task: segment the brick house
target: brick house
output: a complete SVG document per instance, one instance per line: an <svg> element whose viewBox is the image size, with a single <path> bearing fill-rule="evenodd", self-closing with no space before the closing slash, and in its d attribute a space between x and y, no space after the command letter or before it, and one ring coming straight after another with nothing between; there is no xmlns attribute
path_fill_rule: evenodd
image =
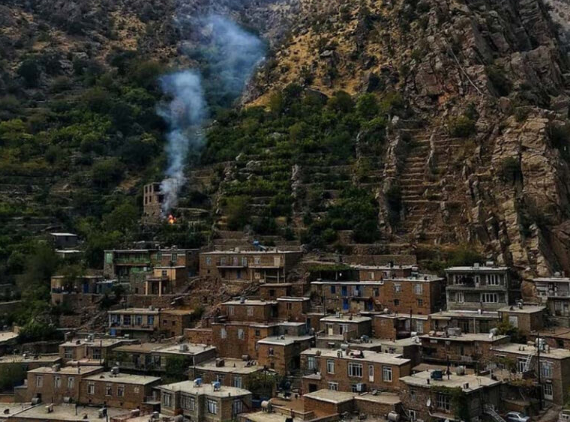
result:
<svg viewBox="0 0 570 422"><path fill-rule="evenodd" d="M445 270L447 278L446 297L448 310L488 310L495 311L510 304L509 293L510 284L509 267L503 267L495 266L491 263L484 265L475 264L472 266L450 267Z"/></svg>
<svg viewBox="0 0 570 422"><path fill-rule="evenodd" d="M165 371L169 358L182 358L188 366L196 365L202 362L207 361L216 357L216 348L202 344L183 343L179 344L149 343L141 343L122 346L118 347L114 350L113 359L121 369L139 373L161 373Z"/></svg>
<svg viewBox="0 0 570 422"><path fill-rule="evenodd" d="M280 335L282 336L267 337L257 342L258 351L257 355L258 363L277 372L279 375L287 375L300 369L301 367L301 353L305 350L311 347L314 337L309 335L297 336L290 336Z"/></svg>
<svg viewBox="0 0 570 422"><path fill-rule="evenodd" d="M104 369L102 366L74 367L62 367L58 364L48 367L42 367L27 371L27 376L26 385L15 388L15 402L29 402L34 398L38 398L45 403L52 403L57 404L66 401L78 402L80 397L80 391L82 380L87 377L97 374L102 373Z"/></svg>
<svg viewBox="0 0 570 422"><path fill-rule="evenodd" d="M494 355L493 348L510 342L509 336L502 335L478 334L445 335L445 333L432 333L418 337L421 341L421 357L424 362L446 364L448 361L453 364L464 365L468 366L473 365L478 365L481 369L487 364Z"/></svg>
<svg viewBox="0 0 570 422"><path fill-rule="evenodd" d="M569 327L570 305L570 278L557 273L554 276L534 278L533 282L536 288L537 296L542 304L546 306L553 320L560 326Z"/></svg>
<svg viewBox="0 0 570 422"><path fill-rule="evenodd" d="M244 321L265 323L269 321L276 320L278 315L278 301L270 301L247 299L243 298L239 300L232 300L222 303L221 308L222 315L226 316L228 321Z"/></svg>
<svg viewBox="0 0 570 422"><path fill-rule="evenodd" d="M312 392L321 389L328 389L349 392L360 392L378 390L395 391L399 389L399 379L411 373L411 364L409 359L405 359L396 354L380 353L370 351L318 349L314 348L304 351L301 355L301 365L304 373L309 375L303 376L303 392Z"/></svg>
<svg viewBox="0 0 570 422"><path fill-rule="evenodd" d="M356 315L349 315L338 313L336 315L324 317L320 319L321 329L327 336L341 336L346 340L350 340L356 338L360 338L363 336L370 336L372 332L372 320L368 317Z"/></svg>
<svg viewBox="0 0 570 422"><path fill-rule="evenodd" d="M373 315L372 326L372 330L374 337L382 339L397 339L409 337L413 333L422 334L429 331L429 315L391 313Z"/></svg>
<svg viewBox="0 0 570 422"><path fill-rule="evenodd" d="M526 377L533 376L538 380L538 372L540 369L540 380L544 399L558 405L562 405L567 402L569 397L570 379L570 350L546 347L543 347L539 354L539 350L533 346L510 343L494 346L492 351L496 358L507 358L514 362L517 373Z"/></svg>
<svg viewBox="0 0 570 422"><path fill-rule="evenodd" d="M499 319L504 322L508 322L512 326L518 329L521 334L526 335L532 332L539 331L544 328L546 306L523 305L522 303L516 306L505 307L498 310Z"/></svg>
<svg viewBox="0 0 570 422"><path fill-rule="evenodd" d="M488 333L499 324L500 320L498 311L476 310L452 310L450 311L441 311L430 315L431 330L438 331L445 331L449 328L459 328L462 333Z"/></svg>
<svg viewBox="0 0 570 422"><path fill-rule="evenodd" d="M443 279L432 275L414 273L414 275L406 278L394 278L371 281L333 281L319 280L311 282L311 295L319 298L326 312L331 313L337 312L354 313L376 311L385 311L410 314L411 309L414 313L426 315L437 310L441 307L441 291Z"/></svg>
<svg viewBox="0 0 570 422"><path fill-rule="evenodd" d="M278 311L277 315L279 320L294 321L299 321L306 322L306 316L309 311L310 313L311 305L310 298L306 297L277 297Z"/></svg>
<svg viewBox="0 0 570 422"><path fill-rule="evenodd" d="M203 383L208 384L216 381L220 382L222 386L241 388L246 388L250 385L250 380L255 376L262 373L264 370L263 366L255 364L251 361L245 361L241 359L221 358L214 359L202 362L190 368L190 379L202 378Z"/></svg>
<svg viewBox="0 0 570 422"><path fill-rule="evenodd" d="M103 372L96 375L85 377L80 384L80 390L79 403L91 405L115 407L133 409L139 407L152 398L153 388L159 384L161 380L159 377L107 372Z"/></svg>
<svg viewBox="0 0 570 422"><path fill-rule="evenodd" d="M222 422L234 420L238 414L251 410L251 392L244 389L224 386L216 387L211 384L201 384L194 381L184 381L177 383L159 386L161 398L161 413L167 416L181 415L194 421L213 422Z"/></svg>
<svg viewBox="0 0 570 422"><path fill-rule="evenodd" d="M271 336L276 335L278 331L278 324L274 323L263 323L251 322L230 321L223 323L212 323L212 345L216 347L220 356L239 359L246 355L254 359L257 357L257 342L262 339Z"/></svg>
<svg viewBox="0 0 570 422"><path fill-rule="evenodd" d="M233 251L220 251L204 252L200 254L200 276L204 278L213 278L220 279L226 282L248 282L282 283L286 282L286 277L289 271L302 257L302 253L298 251L284 251L276 250L254 251L235 250Z"/></svg>
<svg viewBox="0 0 570 422"><path fill-rule="evenodd" d="M191 327L193 320L193 310L157 309L153 307L147 308L131 308L109 311L109 330L111 335L123 335L127 334L134 338L145 339L158 335L163 334L169 337L180 336L184 334L184 329Z"/></svg>
<svg viewBox="0 0 570 422"><path fill-rule="evenodd" d="M290 283L267 283L259 285L259 297L264 300L269 301L274 301L278 298L284 297L288 297L292 295L292 289L293 285Z"/></svg>
<svg viewBox="0 0 570 422"><path fill-rule="evenodd" d="M400 378L400 396L405 413L410 420L438 421L463 419L472 421L485 419L485 405L499 407L501 382L488 377L472 375L460 375L452 374L448 376L435 376L436 371L424 371ZM454 400L453 394L457 394L464 398L463 400ZM461 417L455 416L461 413Z"/></svg>
<svg viewBox="0 0 570 422"><path fill-rule="evenodd" d="M101 365L112 351L117 347L134 342L134 340L121 338L99 338L91 335L84 339L75 339L67 341L59 345L59 354L64 363L81 361L81 363L92 363Z"/></svg>

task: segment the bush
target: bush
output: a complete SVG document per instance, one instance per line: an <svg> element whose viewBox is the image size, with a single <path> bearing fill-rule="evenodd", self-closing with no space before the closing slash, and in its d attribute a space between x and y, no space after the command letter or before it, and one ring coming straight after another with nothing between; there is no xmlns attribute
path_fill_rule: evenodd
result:
<svg viewBox="0 0 570 422"><path fill-rule="evenodd" d="M122 177L124 172L124 167L122 163L116 158L111 158L100 161L93 165L91 173L93 182L98 185L102 185L105 186L110 183L119 181Z"/></svg>
<svg viewBox="0 0 570 422"><path fill-rule="evenodd" d="M233 230L241 230L248 223L249 219L249 206L250 198L245 196L236 197L228 198L226 204L225 210L227 217L227 223L228 229Z"/></svg>
<svg viewBox="0 0 570 422"><path fill-rule="evenodd" d="M18 75L23 78L25 85L30 88L37 87L39 83L41 76L41 69L36 58L28 58L23 61L20 65L17 71Z"/></svg>
<svg viewBox="0 0 570 422"><path fill-rule="evenodd" d="M501 163L500 174L501 179L505 182L513 183L522 176L522 173L520 160L514 157L509 157L504 159Z"/></svg>
<svg viewBox="0 0 570 422"><path fill-rule="evenodd" d="M496 66L489 66L486 70L488 77L494 88L500 96L508 96L512 89L512 83L507 77L504 70Z"/></svg>
<svg viewBox="0 0 570 422"><path fill-rule="evenodd" d="M453 119L449 123L449 132L451 136L456 137L463 138L467 138L476 133L476 128L475 121L464 115Z"/></svg>

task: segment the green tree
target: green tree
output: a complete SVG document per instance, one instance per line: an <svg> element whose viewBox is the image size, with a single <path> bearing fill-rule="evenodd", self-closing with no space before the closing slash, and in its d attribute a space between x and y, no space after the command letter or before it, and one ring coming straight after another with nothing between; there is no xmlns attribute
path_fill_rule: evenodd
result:
<svg viewBox="0 0 570 422"><path fill-rule="evenodd" d="M0 367L0 390L4 391L7 390L11 390L15 387L21 385L26 377L26 372L21 364L17 363L13 363L11 364L5 364Z"/></svg>
<svg viewBox="0 0 570 422"><path fill-rule="evenodd" d="M103 217L103 223L107 231L118 231L123 233L127 233L133 230L138 225L139 213L137 208L129 202L125 202L114 209L111 213L107 214Z"/></svg>
<svg viewBox="0 0 570 422"><path fill-rule="evenodd" d="M23 78L25 85L30 88L37 87L39 83L41 76L41 69L36 58L28 58L23 61L18 68L17 72L19 76Z"/></svg>
<svg viewBox="0 0 570 422"><path fill-rule="evenodd" d="M164 380L165 383L169 383L182 381L187 379L187 373L189 366L188 360L182 356L170 356L166 358Z"/></svg>
<svg viewBox="0 0 570 422"><path fill-rule="evenodd" d="M241 229L248 223L249 219L249 209L248 205L251 198L244 196L238 196L238 197L227 198L227 203L225 209L227 217L227 225L230 230L237 230Z"/></svg>

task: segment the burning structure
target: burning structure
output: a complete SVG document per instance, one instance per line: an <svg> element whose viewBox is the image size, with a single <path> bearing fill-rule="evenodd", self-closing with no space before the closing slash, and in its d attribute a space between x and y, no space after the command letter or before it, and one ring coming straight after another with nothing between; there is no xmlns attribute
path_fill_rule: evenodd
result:
<svg viewBox="0 0 570 422"><path fill-rule="evenodd" d="M165 219L170 224L175 224L177 220L173 213L165 214L164 209L165 196L161 188L162 183L157 182L144 185L143 192L143 221L146 223L157 223Z"/></svg>

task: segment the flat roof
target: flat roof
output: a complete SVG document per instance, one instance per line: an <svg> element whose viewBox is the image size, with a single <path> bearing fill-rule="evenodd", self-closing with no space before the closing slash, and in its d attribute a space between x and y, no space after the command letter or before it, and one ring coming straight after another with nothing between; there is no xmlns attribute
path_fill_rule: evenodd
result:
<svg viewBox="0 0 570 422"><path fill-rule="evenodd" d="M156 343L142 343L136 344L126 345L120 346L115 349L116 352L139 353L149 353L171 345L172 344Z"/></svg>
<svg viewBox="0 0 570 422"><path fill-rule="evenodd" d="M492 350L498 353L509 353L521 355L525 356L537 354L537 348L533 346L525 345L514 343L509 343L507 344L502 344L492 348ZM560 359L565 359L570 358L570 350L558 348L549 348L548 351L542 350L540 351L540 355L541 359L543 358Z"/></svg>
<svg viewBox="0 0 570 422"><path fill-rule="evenodd" d="M55 371L53 367L49 366L50 367L42 367L27 371L30 373L46 374L51 373L59 373L69 375L83 375L92 373L100 371L105 368L102 366L76 367L77 366L64 366Z"/></svg>
<svg viewBox="0 0 570 422"><path fill-rule="evenodd" d="M416 265L391 265L387 264L381 265L374 265L354 264L347 264L353 269L376 270L386 270L407 269L418 268L418 266Z"/></svg>
<svg viewBox="0 0 570 422"><path fill-rule="evenodd" d="M490 377L480 376L469 374L459 376L455 374L444 375L442 380L435 380L431 379L432 371L423 371L412 375L400 378L400 381L408 385L413 386L428 388L448 387L451 388L461 388L463 392L470 392L478 390L485 387L499 385L502 381L490 379ZM426 382L429 378L430 383Z"/></svg>
<svg viewBox="0 0 570 422"><path fill-rule="evenodd" d="M154 309L144 308L127 308L125 309L124 309L109 311L108 314L158 314L159 310L155 308Z"/></svg>
<svg viewBox="0 0 570 422"><path fill-rule="evenodd" d="M513 305L515 306L510 306L501 308L497 311L500 312L516 313L525 314L530 314L539 312L543 312L546 308L545 306L533 305L525 305L521 308L517 307L519 306Z"/></svg>
<svg viewBox="0 0 570 422"><path fill-rule="evenodd" d="M260 289L266 287L290 287L294 284L290 283L262 283L264 284L260 284L259 287Z"/></svg>
<svg viewBox="0 0 570 422"><path fill-rule="evenodd" d="M491 266L482 265L478 266L460 266L450 267L445 269L446 272L502 272L507 271L509 268L505 266Z"/></svg>
<svg viewBox="0 0 570 422"><path fill-rule="evenodd" d="M310 298L308 297L297 297L285 296L283 297L277 298L277 301L288 301L293 302L298 301L296 302L310 301Z"/></svg>
<svg viewBox="0 0 570 422"><path fill-rule="evenodd" d="M156 377L143 375L137 375L121 373L114 375L110 372L104 372L99 374L93 375L85 378L85 380L94 381L99 381L109 383L133 384L142 385L146 385L159 382L161 379L160 377Z"/></svg>
<svg viewBox="0 0 570 422"><path fill-rule="evenodd" d="M269 413L264 411L260 411L256 412L247 414L247 420L254 422L286 422L286 420L291 419L289 416L274 412ZM296 417L292 418L293 422L301 422L304 420Z"/></svg>
<svg viewBox="0 0 570 422"><path fill-rule="evenodd" d="M317 391L305 394L304 397L317 400L335 404L343 403L348 401L352 401L356 394L347 392L328 390L330 389L322 389Z"/></svg>
<svg viewBox="0 0 570 422"><path fill-rule="evenodd" d="M162 314L179 315L190 315L194 313L194 310L176 309L164 309L160 311Z"/></svg>
<svg viewBox="0 0 570 422"><path fill-rule="evenodd" d="M26 403L1 403L0 410L8 409L9 413L4 414L0 414L0 420L5 420L5 418L16 419L29 419L34 421L43 420L48 420L48 415L50 421L80 422L100 420L99 415L100 406L85 406L73 404L65 404L53 405L53 412L46 414L45 403L38 406L31 406ZM127 413L126 409L107 407L107 413L109 417L115 417ZM148 419L148 415L145 417Z"/></svg>
<svg viewBox="0 0 570 422"><path fill-rule="evenodd" d="M401 319L410 319L410 314L402 313L390 313L388 314L377 314L373 315L373 317L378 318ZM429 316L430 315L418 314L412 314L411 317L413 319L428 320Z"/></svg>
<svg viewBox="0 0 570 422"><path fill-rule="evenodd" d="M217 349L213 346L211 346L204 344L200 344L185 342L187 343L183 343L172 345L164 345L160 348L155 351L159 353L182 355L194 355L211 351ZM185 346L188 350L181 350L181 346Z"/></svg>
<svg viewBox="0 0 570 422"><path fill-rule="evenodd" d="M426 334L419 336L420 338L425 339L430 339L450 341L463 342L469 342L473 341L482 342L490 342L490 343L508 338L508 335L496 335L492 336L488 333L463 333L458 336L438 336L434 335Z"/></svg>
<svg viewBox="0 0 570 422"><path fill-rule="evenodd" d="M570 339L570 328L562 327L549 327L537 332L539 333L541 337L548 337L557 338ZM531 332L530 335L535 335L538 333L536 332Z"/></svg>
<svg viewBox="0 0 570 422"><path fill-rule="evenodd" d="M312 356L317 354L318 351L321 357L343 359L365 362L372 362L386 364L390 364L400 366L410 362L410 360L401 357L401 354L396 354L368 351L363 352L363 357L357 357L348 355L343 351L342 358L338 358L339 349L311 348L300 353L303 355L308 355Z"/></svg>
<svg viewBox="0 0 570 422"><path fill-rule="evenodd" d="M5 355L0 357L0 364L5 363L57 363L62 358L57 354L53 354L39 355L35 356L28 353L25 357L22 355Z"/></svg>
<svg viewBox="0 0 570 422"><path fill-rule="evenodd" d="M235 305L252 306L271 305L275 305L279 302L275 301L272 301L268 300L268 301L257 299L245 299L245 301L237 300L230 300L226 302L223 302L222 305Z"/></svg>
<svg viewBox="0 0 570 422"><path fill-rule="evenodd" d="M52 236L57 236L74 237L78 237L78 235L77 234L62 232L54 232L49 234Z"/></svg>
<svg viewBox="0 0 570 422"><path fill-rule="evenodd" d="M244 374L248 374L256 372L262 370L264 366L252 365L248 366L248 362L241 359L227 358L221 358L224 362L223 366L216 366L217 359L214 359L206 361L194 366L195 369L200 370L212 371L221 373Z"/></svg>
<svg viewBox="0 0 570 422"><path fill-rule="evenodd" d="M352 285L375 286L383 285L386 282L406 282L427 283L437 281L443 281L444 278L429 274L421 274L417 277L392 277L379 280L362 281L356 280L319 280L309 282L315 285L328 285L332 284L339 285Z"/></svg>
<svg viewBox="0 0 570 422"><path fill-rule="evenodd" d="M233 250L226 251L218 250L214 250L216 251L202 252L201 255L217 255L224 254L222 255L233 254L241 254L256 255L263 254L267 255L272 254L294 254L292 253L298 254L303 252L299 251L295 251L275 250L241 250L237 251Z"/></svg>
<svg viewBox="0 0 570 422"><path fill-rule="evenodd" d="M195 395L206 394L210 396L223 397L238 396L251 395L250 391L243 389L234 387L222 386L215 392L213 385L205 383L197 387L192 379L187 381L158 386L159 389L165 391L178 391Z"/></svg>
<svg viewBox="0 0 570 422"><path fill-rule="evenodd" d="M553 276L549 277L538 277L533 279L533 282L570 282L570 278L568 277L556 276Z"/></svg>
<svg viewBox="0 0 570 422"><path fill-rule="evenodd" d="M402 347L416 345L414 346L419 346L419 344L416 340L417 337L407 337L409 338L397 339L398 340L380 339L379 338L378 343L383 346L391 346Z"/></svg>
<svg viewBox="0 0 570 422"><path fill-rule="evenodd" d="M260 340L257 342L258 344L277 345L282 345L284 346L293 344L297 342L310 340L314 337L309 335L301 336L281 335L283 336L270 336Z"/></svg>
<svg viewBox="0 0 570 422"><path fill-rule="evenodd" d="M401 401L399 395L395 393L382 392L375 395L370 393L366 393L355 396L355 399L358 400L383 404L396 405L402 402Z"/></svg>
<svg viewBox="0 0 570 422"><path fill-rule="evenodd" d="M320 319L321 322L334 322L351 323L355 323L368 322L372 320L370 317L366 317L358 315L341 314L340 317L333 315L326 316Z"/></svg>
<svg viewBox="0 0 570 422"><path fill-rule="evenodd" d="M490 318L495 319L499 319L498 311L484 311L480 312L476 310L449 310L447 311L442 311L434 313L429 315L431 319L442 319L459 318L488 319Z"/></svg>
<svg viewBox="0 0 570 422"><path fill-rule="evenodd" d="M79 339L70 340L66 342L60 344L59 347L80 347L85 346L104 347L108 347L126 342L134 342L135 340L130 339L116 338L117 339L109 338L89 340L78 338Z"/></svg>
<svg viewBox="0 0 570 422"><path fill-rule="evenodd" d="M19 336L19 334L9 331L3 331L5 332L0 332L0 343L3 342L9 341L15 339Z"/></svg>

